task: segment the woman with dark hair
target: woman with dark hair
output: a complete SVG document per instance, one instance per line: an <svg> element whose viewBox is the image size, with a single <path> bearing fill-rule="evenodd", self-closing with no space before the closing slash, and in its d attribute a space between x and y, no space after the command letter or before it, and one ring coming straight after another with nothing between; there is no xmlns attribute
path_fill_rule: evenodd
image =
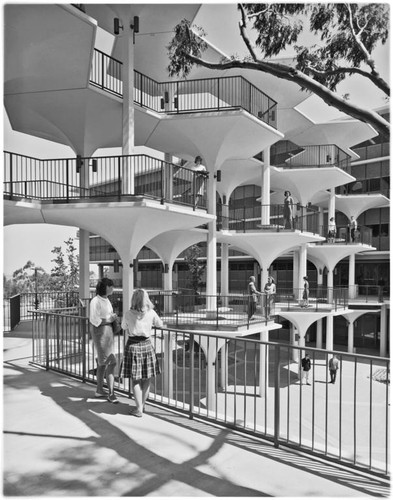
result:
<svg viewBox="0 0 393 500"><path fill-rule="evenodd" d="M97 360L97 385L95 395L97 397L107 397L107 400L112 403L118 403L114 390L114 375L116 364L116 358L113 351L114 338L112 324L117 319L117 315L113 311L112 305L108 298L113 292L114 282L108 278L103 278L97 283L96 290L96 295L90 302L89 320L93 327L92 337L95 348ZM104 379L106 377L109 393L104 390Z"/></svg>
<svg viewBox="0 0 393 500"><path fill-rule="evenodd" d="M303 277L304 283L304 285L302 297L303 301L301 307L307 308L309 305L309 286L308 277L306 276Z"/></svg>
<svg viewBox="0 0 393 500"><path fill-rule="evenodd" d="M150 300L147 292L143 289L136 289L133 294L131 304L131 309L125 313L122 322L122 327L128 336L128 340L124 350L124 377L130 377L136 404L136 408L132 408L130 414L136 417L142 417L146 401L149 394L151 378L157 376L161 372L154 348L150 340L150 336L153 328L157 328L163 327L163 322L154 310L154 306Z"/></svg>
<svg viewBox="0 0 393 500"><path fill-rule="evenodd" d="M285 191L284 194L284 204L283 211L284 225L284 229L292 229L293 227L293 213L294 201L291 195L291 191Z"/></svg>

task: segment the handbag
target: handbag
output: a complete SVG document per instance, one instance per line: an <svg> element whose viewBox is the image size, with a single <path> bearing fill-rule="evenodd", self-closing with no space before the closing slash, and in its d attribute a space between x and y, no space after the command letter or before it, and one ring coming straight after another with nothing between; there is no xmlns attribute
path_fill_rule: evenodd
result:
<svg viewBox="0 0 393 500"><path fill-rule="evenodd" d="M112 326L113 332L114 334L118 334L121 330L121 321L117 318L112 322Z"/></svg>

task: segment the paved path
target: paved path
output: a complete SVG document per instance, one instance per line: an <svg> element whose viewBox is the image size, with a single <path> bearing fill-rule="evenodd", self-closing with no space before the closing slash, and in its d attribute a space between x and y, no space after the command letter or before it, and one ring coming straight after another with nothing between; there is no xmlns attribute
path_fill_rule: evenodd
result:
<svg viewBox="0 0 393 500"><path fill-rule="evenodd" d="M132 401L120 395L121 404L114 405L93 398L94 387L53 372L46 372L29 364L31 343L27 336L21 333L19 337L8 336L3 340L4 384L4 496L141 496L184 497L217 496L338 497L389 496L389 485L387 481L342 467L284 448L275 449L271 443L251 438L150 405L142 420L129 416L128 411Z"/></svg>

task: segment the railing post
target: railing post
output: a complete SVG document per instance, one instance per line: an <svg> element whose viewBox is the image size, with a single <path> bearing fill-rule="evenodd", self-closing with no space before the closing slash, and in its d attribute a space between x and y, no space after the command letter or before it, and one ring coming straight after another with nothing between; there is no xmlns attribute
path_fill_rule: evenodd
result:
<svg viewBox="0 0 393 500"><path fill-rule="evenodd" d="M104 83L104 53L101 53L101 75L102 83L101 87L104 91L105 88Z"/></svg>
<svg viewBox="0 0 393 500"><path fill-rule="evenodd" d="M194 393L194 358L195 354L194 345L194 334L190 332L190 386L189 391L190 397L189 418L193 420Z"/></svg>
<svg viewBox="0 0 393 500"><path fill-rule="evenodd" d="M80 342L82 342L82 381L85 382L86 380L86 332L88 331L88 327L89 323L87 318L83 318L81 321L82 330L82 334L80 337Z"/></svg>
<svg viewBox="0 0 393 500"><path fill-rule="evenodd" d="M120 202L121 200L121 159L125 157L118 157L118 198ZM135 194L133 193L126 193L129 194Z"/></svg>
<svg viewBox="0 0 393 500"><path fill-rule="evenodd" d="M165 162L161 161L161 204L164 204L165 198L165 188L164 181L165 183L164 174L164 163Z"/></svg>
<svg viewBox="0 0 393 500"><path fill-rule="evenodd" d="M66 198L67 204L69 201L69 161L67 158L66 163Z"/></svg>
<svg viewBox="0 0 393 500"><path fill-rule="evenodd" d="M275 372L274 381L274 447L277 448L279 447L280 427L280 346L278 343L275 347L275 364L274 368Z"/></svg>
<svg viewBox="0 0 393 500"><path fill-rule="evenodd" d="M12 200L13 194L13 163L12 158L13 160L13 155L14 154L10 153L10 163L9 161L10 168L10 196Z"/></svg>
<svg viewBox="0 0 393 500"><path fill-rule="evenodd" d="M217 109L219 112L220 108L220 78L217 78Z"/></svg>
<svg viewBox="0 0 393 500"><path fill-rule="evenodd" d="M46 315L45 318L45 368L47 372L49 369L49 344L48 331L49 315Z"/></svg>

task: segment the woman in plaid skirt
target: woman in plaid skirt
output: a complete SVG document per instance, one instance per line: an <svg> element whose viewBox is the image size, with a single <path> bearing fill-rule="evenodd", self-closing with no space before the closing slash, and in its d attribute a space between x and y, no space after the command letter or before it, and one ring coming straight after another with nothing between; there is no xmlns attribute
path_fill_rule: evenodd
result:
<svg viewBox="0 0 393 500"><path fill-rule="evenodd" d="M152 332L153 327L159 328L163 326L163 322L154 310L154 306L150 300L147 292L142 289L136 289L133 294L131 304L131 309L124 314L122 322L122 327L128 336L128 340L124 352L123 375L131 379L136 406L130 412L133 416L142 417L146 400L148 396L150 387L150 379L161 373L160 367L158 362L154 348L149 338Z"/></svg>

